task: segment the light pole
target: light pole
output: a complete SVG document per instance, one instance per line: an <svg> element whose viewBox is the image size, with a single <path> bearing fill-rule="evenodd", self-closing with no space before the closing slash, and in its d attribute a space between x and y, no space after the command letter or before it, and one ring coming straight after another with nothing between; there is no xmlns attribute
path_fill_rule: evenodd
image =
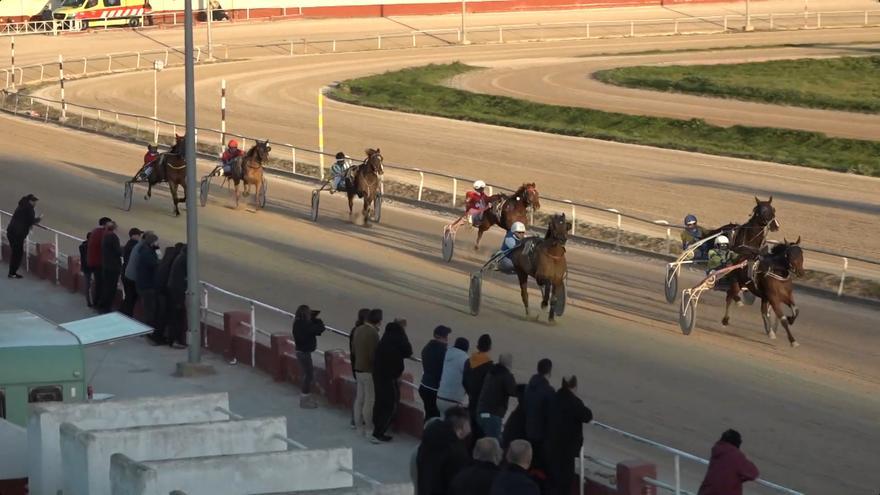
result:
<svg viewBox="0 0 880 495"><path fill-rule="evenodd" d="M154 60L153 65L154 70L153 87L154 91L153 92L154 99L153 103L154 137L153 142L154 144L158 143L159 137L158 108L158 73L164 69L164 62L161 60Z"/></svg>
<svg viewBox="0 0 880 495"><path fill-rule="evenodd" d="M462 44L467 45L471 43L467 38L466 24L466 20L467 0L462 0L461 5L461 40Z"/></svg>

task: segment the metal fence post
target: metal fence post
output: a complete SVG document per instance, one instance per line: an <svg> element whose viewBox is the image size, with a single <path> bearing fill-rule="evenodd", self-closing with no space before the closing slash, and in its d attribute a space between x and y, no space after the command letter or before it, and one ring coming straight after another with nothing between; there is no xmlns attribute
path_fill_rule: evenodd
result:
<svg viewBox="0 0 880 495"><path fill-rule="evenodd" d="M726 14L723 18L723 28L724 32L728 31L728 17Z"/></svg>
<svg viewBox="0 0 880 495"><path fill-rule="evenodd" d="M335 38L332 42L332 52L334 52L334 54L337 50L337 42Z"/></svg>
<svg viewBox="0 0 880 495"><path fill-rule="evenodd" d="M110 73L112 73L112 54L108 54L108 67L107 71Z"/></svg>
<svg viewBox="0 0 880 495"><path fill-rule="evenodd" d="M452 206L454 209L457 201L457 179L453 177L452 182L453 180L452 197Z"/></svg>
<svg viewBox="0 0 880 495"><path fill-rule="evenodd" d="M293 147L291 147L291 172L296 175L296 149Z"/></svg>
<svg viewBox="0 0 880 495"><path fill-rule="evenodd" d="M412 46L414 49L417 45L416 42L416 35L414 31L412 34Z"/></svg>
<svg viewBox="0 0 880 495"><path fill-rule="evenodd" d="M55 232L54 235L55 262L55 285L59 284L59 261L60 263L59 254L60 253L59 246L59 236L57 232Z"/></svg>
<svg viewBox="0 0 880 495"><path fill-rule="evenodd" d="M869 15L867 9L864 13L864 26L868 26L869 20Z"/></svg>
<svg viewBox="0 0 880 495"><path fill-rule="evenodd" d="M207 287L203 286L203 314L202 318L203 326L203 346L208 349L208 331L207 326L209 310L209 296Z"/></svg>
<svg viewBox="0 0 880 495"><path fill-rule="evenodd" d="M250 307L250 315L251 337L251 363L252 367L255 367L255 359L256 337L256 325L255 310L255 306L253 302L251 302Z"/></svg>
<svg viewBox="0 0 880 495"><path fill-rule="evenodd" d="M420 171L419 172L420 178L418 190L417 200L420 202L422 201L422 196L424 184L424 173Z"/></svg>
<svg viewBox="0 0 880 495"><path fill-rule="evenodd" d="M83 57L83 70L82 75L87 75L87 67L88 59L87 57Z"/></svg>
<svg viewBox="0 0 880 495"><path fill-rule="evenodd" d="M504 42L503 33L503 26L499 26L498 31L499 39L499 43L503 43Z"/></svg>
<svg viewBox="0 0 880 495"><path fill-rule="evenodd" d="M294 54L294 42L291 40L289 43L289 56L293 56Z"/></svg>
<svg viewBox="0 0 880 495"><path fill-rule="evenodd" d="M677 17L674 21L674 34L679 34L679 26Z"/></svg>
<svg viewBox="0 0 880 495"><path fill-rule="evenodd" d="M838 297L842 296L844 288L846 275L848 267L848 259L845 257L843 257L843 267L840 278L840 281L837 293Z"/></svg>
<svg viewBox="0 0 880 495"><path fill-rule="evenodd" d="M634 20L630 22L630 37L634 37Z"/></svg>
<svg viewBox="0 0 880 495"><path fill-rule="evenodd" d="M585 459L584 449L582 445L579 454L579 495L584 495L585 485L585 467L584 469Z"/></svg>
<svg viewBox="0 0 880 495"><path fill-rule="evenodd" d="M666 231L666 254L670 254L671 252L671 228L667 228Z"/></svg>
<svg viewBox="0 0 880 495"><path fill-rule="evenodd" d="M821 28L821 12L817 12L817 28Z"/></svg>
<svg viewBox="0 0 880 495"><path fill-rule="evenodd" d="M377 35L377 49L381 50L382 48L382 37L381 35Z"/></svg>
<svg viewBox="0 0 880 495"><path fill-rule="evenodd" d="M774 15L775 14L771 13L769 15L769 28L771 31L774 30Z"/></svg>
<svg viewBox="0 0 880 495"><path fill-rule="evenodd" d="M24 247L25 268L27 273L29 273L29 252L30 238L30 234L28 234L25 240Z"/></svg>
<svg viewBox="0 0 880 495"><path fill-rule="evenodd" d="M674 495L680 495L681 491L680 468L680 456L675 454L674 459L674 470L675 484Z"/></svg>
<svg viewBox="0 0 880 495"><path fill-rule="evenodd" d="M586 37L588 40L591 36L590 35L590 25L588 22L586 25Z"/></svg>
<svg viewBox="0 0 880 495"><path fill-rule="evenodd" d="M136 65L136 69L140 69L141 57L141 52L137 52Z"/></svg>

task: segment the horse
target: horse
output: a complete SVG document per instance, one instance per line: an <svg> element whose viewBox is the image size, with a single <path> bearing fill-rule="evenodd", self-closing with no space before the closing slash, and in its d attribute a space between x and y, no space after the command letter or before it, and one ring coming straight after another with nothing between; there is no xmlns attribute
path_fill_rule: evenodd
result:
<svg viewBox="0 0 880 495"><path fill-rule="evenodd" d="M557 306L557 295L560 289L564 289L564 281L567 270L567 265L565 257L565 246L567 239L567 233L571 228L571 223L567 222L564 214L556 214L551 217L545 237L541 239L528 239L524 241L513 255L512 260L521 290L521 295L527 319L530 315L528 297L528 282L529 276L533 277L542 291L541 309L545 309L549 306L548 323L555 324L555 310ZM531 250L527 249L530 243L534 243Z"/></svg>
<svg viewBox="0 0 880 495"><path fill-rule="evenodd" d="M251 147L244 156L236 160L233 178L234 186L235 208L237 209L239 205L239 186L243 181L245 195L247 195L247 188L252 185L255 187L254 201L256 210L261 207L260 196L260 191L264 180L263 169L268 160L271 149L267 141L257 141L255 145Z"/></svg>
<svg viewBox="0 0 880 495"><path fill-rule="evenodd" d="M373 213L376 198L381 189L381 181L380 176L384 174L384 159L379 148L365 150L367 157L361 165L355 166L356 170L346 176L346 191L350 214L350 219L353 214L353 203L355 194L359 198L363 198L364 204L363 211L364 225L368 226Z"/></svg>
<svg viewBox="0 0 880 495"><path fill-rule="evenodd" d="M765 332L772 340L776 338L775 330L780 320L786 332L791 346L795 348L799 346L790 329L799 314L799 310L794 301L792 277L804 275L804 258L800 243L800 236L794 243L784 242L773 247L768 254L760 256L754 276L750 278L745 270L736 270L736 285L745 286L762 300L761 309ZM792 316L785 316L782 307L784 303L792 312ZM726 303L728 308L733 297L732 291L728 290ZM726 310L722 324L729 325L729 316ZM775 321L771 324L771 307L775 315Z"/></svg>
<svg viewBox="0 0 880 495"><path fill-rule="evenodd" d="M478 231L474 249L478 250L483 233L496 225L508 232L513 223L519 221L526 225L529 225L527 210L530 206L537 211L540 207L540 201L539 194L534 183L523 183L510 197L503 194L497 194L490 197L490 202L501 201L496 208L490 208L484 212L477 227Z"/></svg>
<svg viewBox="0 0 880 495"><path fill-rule="evenodd" d="M169 152L161 153L156 160L156 164L153 172L148 180L148 188L147 193L143 199L150 200L152 186L163 181L168 182L173 202L175 216L180 216L178 204L186 202L186 172L185 149L185 136L175 135L175 144L170 148ZM179 199L177 194L178 190L182 185L185 197Z"/></svg>

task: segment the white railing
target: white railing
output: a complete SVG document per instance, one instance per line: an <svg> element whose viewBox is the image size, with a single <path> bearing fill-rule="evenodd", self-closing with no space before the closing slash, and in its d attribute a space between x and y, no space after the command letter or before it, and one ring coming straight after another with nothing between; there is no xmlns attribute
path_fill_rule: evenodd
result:
<svg viewBox="0 0 880 495"><path fill-rule="evenodd" d="M50 34L57 35L65 31L78 31L82 29L82 25L80 20L39 20L37 21L28 21L8 23L0 23L0 37L7 36L18 36L34 34Z"/></svg>
<svg viewBox="0 0 880 495"><path fill-rule="evenodd" d="M46 122L61 120L60 107L65 108L65 125L119 137L130 138L133 131L135 140L152 143L155 131L170 137L185 129L184 124L143 115L84 105L29 95L5 94L2 107L15 114ZM603 227L599 240L617 248L626 245L624 236L634 234L657 240L663 246L655 246L654 252L668 255L674 252L672 245L678 242L672 232L684 228L666 219L648 218L621 210L574 200L542 196L542 212L565 213L572 222L571 236L577 237L584 222ZM463 196L459 194L459 182L466 188L474 179L397 164L386 163L386 179L415 187L417 201L456 209L462 204ZM283 157L274 160L268 167L277 173L287 176L325 178L321 157L332 159L334 155L286 143L269 141L276 155ZM840 267L837 295L842 296L846 290L846 278L853 273L872 280L880 279L880 261L864 257L819 248L803 247L807 251L821 256L811 262L822 271L834 273L835 266ZM220 152L226 139L234 137L245 147L259 138L220 129L197 127L196 143ZM448 202L442 203L428 201L423 193L426 189L446 193ZM489 192L512 192L514 187L489 183ZM201 151L202 158L215 159L217 154ZM166 52L162 51L154 55L164 57Z"/></svg>

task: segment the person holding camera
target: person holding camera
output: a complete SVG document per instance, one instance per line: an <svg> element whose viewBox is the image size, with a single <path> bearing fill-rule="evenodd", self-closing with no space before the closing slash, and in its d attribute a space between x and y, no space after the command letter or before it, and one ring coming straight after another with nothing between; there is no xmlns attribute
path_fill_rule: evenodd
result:
<svg viewBox="0 0 880 495"><path fill-rule="evenodd" d="M317 318L320 311L312 310L306 305L301 305L296 309L292 331L296 348L297 360L300 364L302 373L302 394L300 400L300 407L307 409L317 408L317 401L311 396L311 390L314 379L314 367L311 354L317 350L317 337L325 331L325 325L321 319Z"/></svg>

